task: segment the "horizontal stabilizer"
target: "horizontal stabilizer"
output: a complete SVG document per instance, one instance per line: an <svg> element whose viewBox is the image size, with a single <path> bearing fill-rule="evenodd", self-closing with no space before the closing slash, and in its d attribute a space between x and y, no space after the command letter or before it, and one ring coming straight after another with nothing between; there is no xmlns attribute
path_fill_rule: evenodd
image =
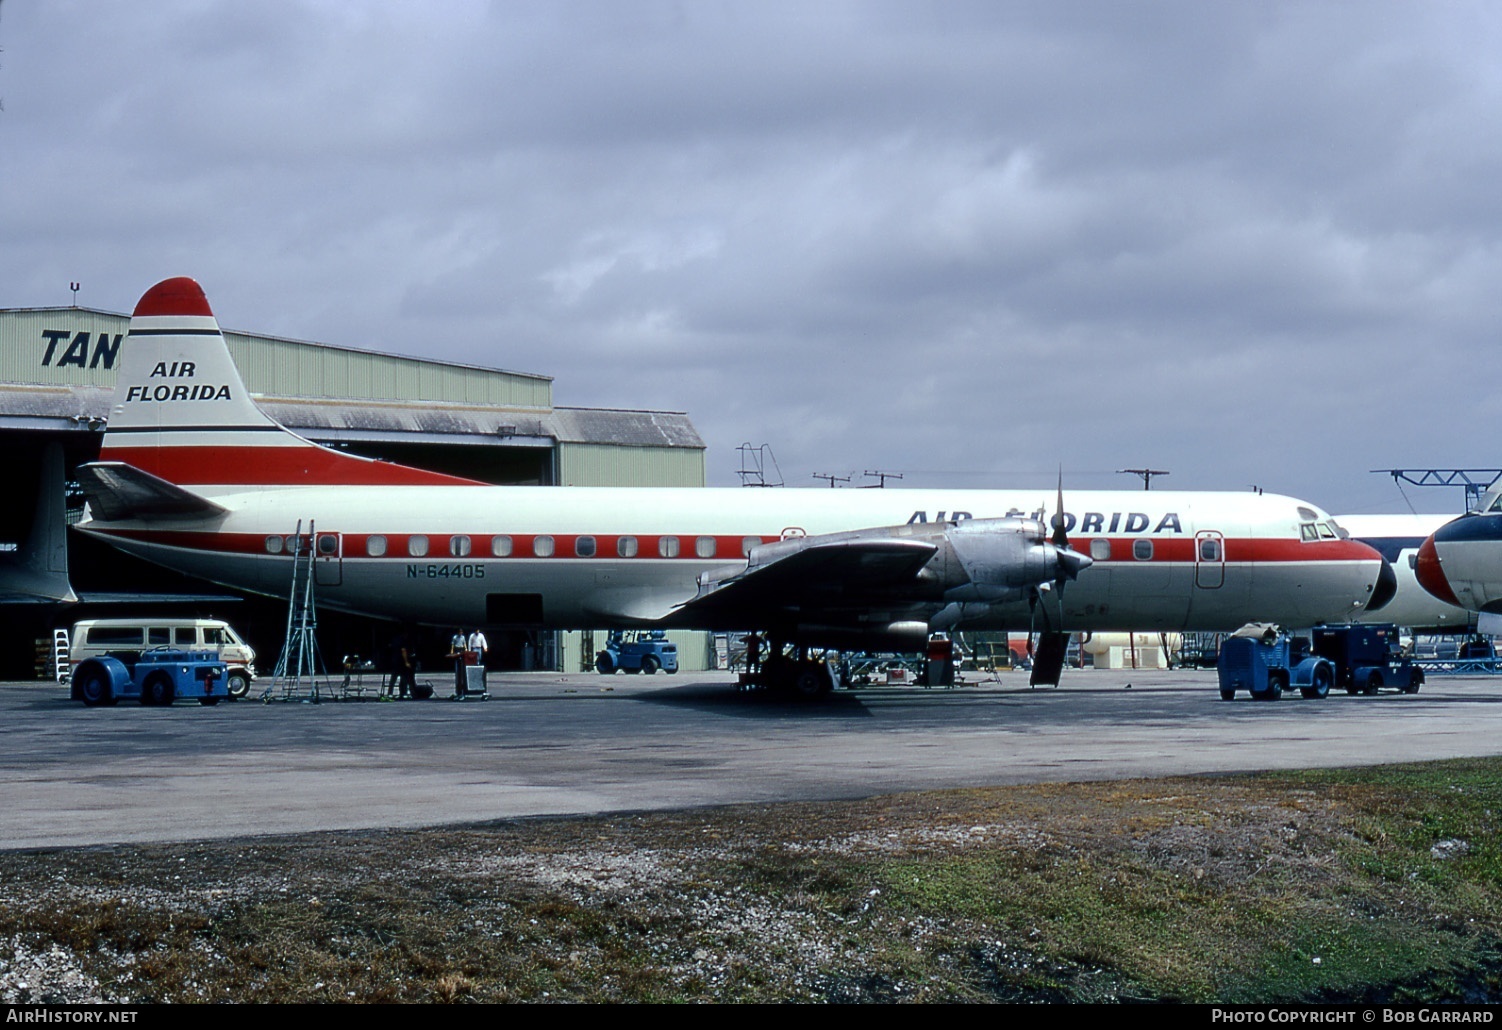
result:
<svg viewBox="0 0 1502 1030"><path fill-rule="evenodd" d="M88 501L94 518L106 521L126 519L172 519L207 518L224 513L226 509L202 497L131 465L119 462L94 462L77 468L77 480Z"/></svg>

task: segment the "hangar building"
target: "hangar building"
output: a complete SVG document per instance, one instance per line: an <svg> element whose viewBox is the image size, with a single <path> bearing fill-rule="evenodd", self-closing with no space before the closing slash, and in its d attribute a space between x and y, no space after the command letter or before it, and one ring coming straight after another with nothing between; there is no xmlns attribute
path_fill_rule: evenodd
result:
<svg viewBox="0 0 1502 1030"><path fill-rule="evenodd" d="M309 439L354 453L503 485L704 486L704 444L685 413L553 406L552 377L227 330L223 333L248 389L268 415ZM120 347L128 331L129 315L82 307L0 308L0 442L14 495L0 511L0 603L6 611L0 631L0 678L31 675L35 639L81 618L160 612L227 617L258 648L262 671L268 673L280 648L286 603L249 598L148 565L75 533L47 533L50 486L71 482L76 466L96 459L110 408ZM590 634L493 633L494 666L578 670L592 650ZM320 642L331 668L343 654L378 655L395 631L390 624L320 612ZM79 604L58 603L21 568L37 568L36 552L51 546L50 562L81 599ZM685 668L702 667L703 635L693 634L679 644ZM82 498L69 491L62 511L70 523L82 516ZM447 650L447 636L427 633L420 651ZM66 537L66 555L55 554ZM153 595L149 604L132 595Z"/></svg>

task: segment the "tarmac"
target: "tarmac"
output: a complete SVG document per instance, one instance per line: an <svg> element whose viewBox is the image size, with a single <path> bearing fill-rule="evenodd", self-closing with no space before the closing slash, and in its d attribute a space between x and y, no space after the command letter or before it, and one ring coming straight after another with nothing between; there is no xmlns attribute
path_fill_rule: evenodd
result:
<svg viewBox="0 0 1502 1030"><path fill-rule="evenodd" d="M291 701L86 708L55 683L0 682L0 847L28 849L473 823L532 817L862 797L891 792L1045 781L1078 781L1397 762L1502 754L1502 677L1435 677L1419 693L1301 699L1296 692L1277 702L1220 701L1213 671L1068 671L1059 689L1031 690L1023 673L1008 673L948 689L873 687L838 692L819 702L782 701L737 689L726 673L643 676L538 673L490 675L491 700L376 701ZM452 692L450 680L432 677L437 692Z"/></svg>

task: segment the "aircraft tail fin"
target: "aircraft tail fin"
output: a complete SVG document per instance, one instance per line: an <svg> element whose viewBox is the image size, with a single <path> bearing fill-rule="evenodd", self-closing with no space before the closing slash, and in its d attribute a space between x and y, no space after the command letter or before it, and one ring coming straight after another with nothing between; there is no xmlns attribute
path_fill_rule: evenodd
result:
<svg viewBox="0 0 1502 1030"><path fill-rule="evenodd" d="M101 463L119 463L167 482L192 489L316 485L471 485L474 481L337 452L297 436L260 411L248 393L204 293L196 281L181 277L162 281L143 294L134 311L124 348L111 413L101 451Z"/></svg>
<svg viewBox="0 0 1502 1030"><path fill-rule="evenodd" d="M0 596L10 601L73 602L77 600L69 581L64 490L64 461L61 445L53 441L43 448L36 503L30 530L25 542L14 552L0 555Z"/></svg>

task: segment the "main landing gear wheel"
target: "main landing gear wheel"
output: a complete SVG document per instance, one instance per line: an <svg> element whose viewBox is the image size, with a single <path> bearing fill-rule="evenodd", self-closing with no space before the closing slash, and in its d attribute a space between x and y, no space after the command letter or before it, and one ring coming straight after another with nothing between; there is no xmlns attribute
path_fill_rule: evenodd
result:
<svg viewBox="0 0 1502 1030"><path fill-rule="evenodd" d="M815 663L805 661L798 670L794 678L793 686L795 694L804 698L816 698L828 693L831 688L828 671Z"/></svg>

